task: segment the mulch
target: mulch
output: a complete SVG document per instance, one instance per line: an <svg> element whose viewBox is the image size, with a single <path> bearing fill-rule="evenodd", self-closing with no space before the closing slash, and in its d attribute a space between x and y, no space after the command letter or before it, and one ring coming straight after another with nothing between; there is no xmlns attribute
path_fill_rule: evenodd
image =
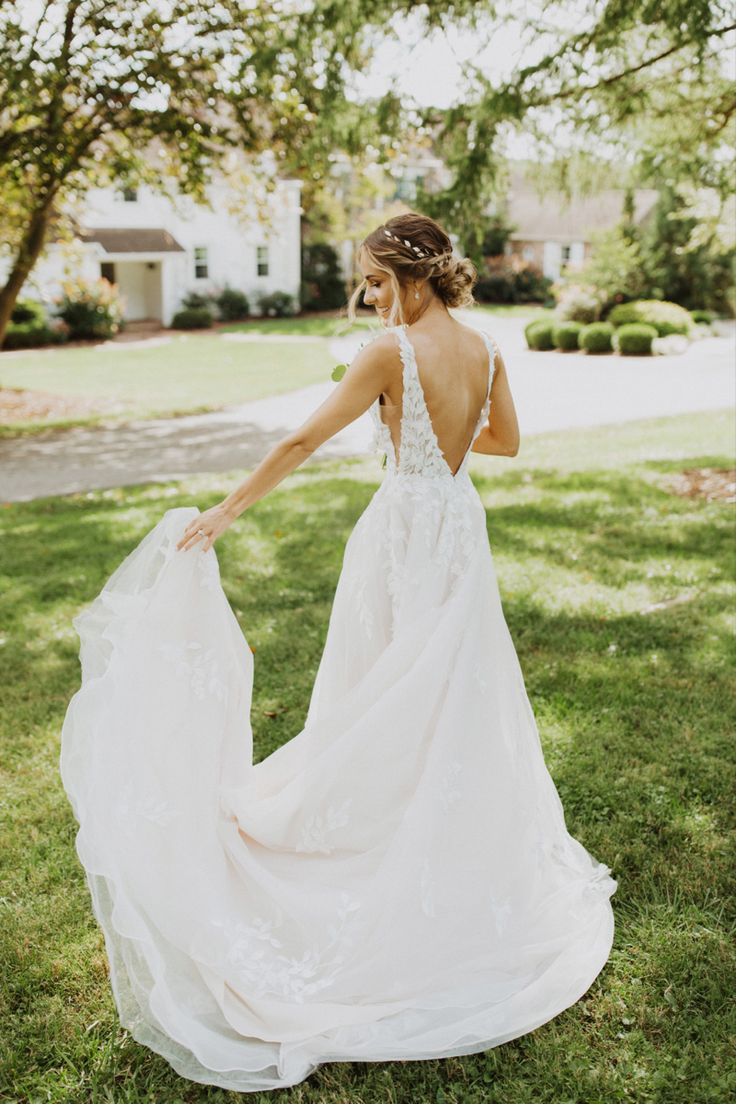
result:
<svg viewBox="0 0 736 1104"><path fill-rule="evenodd" d="M736 502L736 468L694 468L666 476L663 481L666 488L677 495L690 498L703 498L708 501Z"/></svg>

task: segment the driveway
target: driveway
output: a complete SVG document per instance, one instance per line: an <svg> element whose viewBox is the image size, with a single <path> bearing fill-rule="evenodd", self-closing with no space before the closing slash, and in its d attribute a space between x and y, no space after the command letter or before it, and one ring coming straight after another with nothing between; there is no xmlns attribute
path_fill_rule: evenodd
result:
<svg viewBox="0 0 736 1104"><path fill-rule="evenodd" d="M193 473L217 472L254 467L279 439L302 423L325 399L336 386L329 382L207 414L134 422L119 426L46 431L38 435L0 441L0 501L26 501L38 497L178 478ZM601 358L553 352L531 353L525 346L522 321L512 318L487 319L471 311L456 311L458 319L493 334L504 356L523 436L549 431L616 423L652 417L731 407L735 403L734 372L736 346L733 335L703 338L678 355L637 358ZM372 428L367 412L320 448L308 462L364 454L370 450ZM360 334L334 340L330 347L336 363L350 360L364 336Z"/></svg>

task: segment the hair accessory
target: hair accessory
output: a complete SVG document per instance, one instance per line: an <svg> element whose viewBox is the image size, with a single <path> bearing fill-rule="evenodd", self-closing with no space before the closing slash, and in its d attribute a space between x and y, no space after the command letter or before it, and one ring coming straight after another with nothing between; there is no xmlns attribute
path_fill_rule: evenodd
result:
<svg viewBox="0 0 736 1104"><path fill-rule="evenodd" d="M418 257L423 258L428 257L432 258L444 255L441 253L437 253L431 254L417 246L412 244L408 239L401 239L395 235L384 226L384 234L391 239L402 244L403 244L414 251Z"/></svg>

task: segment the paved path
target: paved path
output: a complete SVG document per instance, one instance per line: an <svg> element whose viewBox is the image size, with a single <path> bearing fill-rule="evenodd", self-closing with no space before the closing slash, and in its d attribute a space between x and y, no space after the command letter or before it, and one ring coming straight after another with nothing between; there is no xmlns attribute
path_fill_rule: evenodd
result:
<svg viewBox="0 0 736 1104"><path fill-rule="evenodd" d="M182 477L192 473L229 471L252 467L286 434L303 422L336 386L331 381L208 414L133 422L117 427L50 430L34 436L0 441L0 501L23 501L45 496ZM482 319L472 312L456 312L463 321L491 330L505 357L523 436L551 430L616 423L644 418L728 407L734 403L734 369L736 350L733 335L703 339L692 344L684 354L646 358L592 358L551 352L531 353L526 349L521 321L509 318ZM307 463L332 457L359 455L369 451L372 433L370 416L366 413L320 448ZM363 334L333 340L330 347L336 363L350 359Z"/></svg>

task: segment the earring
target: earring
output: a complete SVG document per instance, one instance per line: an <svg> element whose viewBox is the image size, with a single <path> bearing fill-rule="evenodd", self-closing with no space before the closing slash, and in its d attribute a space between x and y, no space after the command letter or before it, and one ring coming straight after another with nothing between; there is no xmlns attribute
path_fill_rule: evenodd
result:
<svg viewBox="0 0 736 1104"><path fill-rule="evenodd" d="M416 289L414 293L414 297L417 301L420 298L419 293Z"/></svg>

